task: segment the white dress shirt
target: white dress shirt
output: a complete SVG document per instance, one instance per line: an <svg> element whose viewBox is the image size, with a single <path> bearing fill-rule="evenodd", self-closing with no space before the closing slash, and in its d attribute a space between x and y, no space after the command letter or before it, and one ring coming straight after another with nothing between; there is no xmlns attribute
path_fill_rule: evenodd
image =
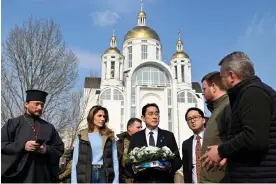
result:
<svg viewBox="0 0 276 184"><path fill-rule="evenodd" d="M192 177L193 183L198 183L197 181L197 177L196 162L196 145L197 141L196 139L197 135L196 134L194 134L192 152L192 166L193 164L192 171ZM201 139L200 138L201 147L202 145L204 133L204 131L200 132L198 135L199 135Z"/></svg>
<svg viewBox="0 0 276 184"><path fill-rule="evenodd" d="M150 132L153 132L154 142L155 140L155 147L157 143L158 131L158 127L154 128L156 129L151 130L147 128L146 127L145 132L147 144L149 147L149 142Z"/></svg>

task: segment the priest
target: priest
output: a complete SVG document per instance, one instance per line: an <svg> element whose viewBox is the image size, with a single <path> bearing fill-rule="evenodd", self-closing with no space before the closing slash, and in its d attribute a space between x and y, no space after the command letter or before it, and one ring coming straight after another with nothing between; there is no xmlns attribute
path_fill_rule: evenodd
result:
<svg viewBox="0 0 276 184"><path fill-rule="evenodd" d="M53 125L40 118L42 113L45 101L48 94L46 92L38 90L27 90L26 101L24 104L25 113L18 117L8 120L2 128L1 131L1 177L2 182L7 183L56 183L58 178L59 170L59 160L64 151L64 144Z"/></svg>

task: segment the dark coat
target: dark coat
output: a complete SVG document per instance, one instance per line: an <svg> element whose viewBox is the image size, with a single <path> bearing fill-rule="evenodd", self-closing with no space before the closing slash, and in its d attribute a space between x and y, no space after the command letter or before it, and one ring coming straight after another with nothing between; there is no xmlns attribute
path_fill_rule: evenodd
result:
<svg viewBox="0 0 276 184"><path fill-rule="evenodd" d="M10 182L15 183L27 182L25 183L53 183L58 181L59 167L59 158L63 155L64 149L64 145L59 135L55 129L53 125L39 118L35 118L27 115L23 116L23 115L16 118L8 120L8 122L2 127L1 132L1 178L2 182L6 183ZM35 121L38 134L38 138L44 140L46 145L47 150L45 154L34 152L29 152L25 151L25 142L32 140L36 140L34 131L31 126Z"/></svg>
<svg viewBox="0 0 276 184"><path fill-rule="evenodd" d="M135 182L138 183L174 183L174 175L177 170L181 167L181 159L179 155L178 147L173 133L166 130L161 130L163 129L158 128L157 147L162 148L160 147L166 146L175 154L175 158L171 161L171 169L168 171L163 171L157 170L154 168L149 168L144 171L141 171L135 174L132 168L133 165L129 164L127 166L128 171L134 175ZM143 130L138 132L133 135L132 135L129 148L129 152L132 150L136 147L140 148L144 146L148 146L146 140L145 129Z"/></svg>
<svg viewBox="0 0 276 184"><path fill-rule="evenodd" d="M265 84L256 76L255 76L241 82L231 89L228 92L232 113L232 118L229 131L229 140L219 146L218 149L220 156L228 159L228 169L231 182L264 183L276 182L276 92L270 87Z"/></svg>
<svg viewBox="0 0 276 184"><path fill-rule="evenodd" d="M92 174L91 176L92 170L92 150L88 137L88 129L85 129L80 132L79 137L79 153L78 162L76 167L77 177L77 182L80 183L91 183L92 179ZM103 139L102 145L103 143L103 166L105 178L106 183L112 183L115 177L113 164L112 149L112 140L107 137L108 136L103 136L102 141Z"/></svg>
<svg viewBox="0 0 276 184"><path fill-rule="evenodd" d="M182 144L182 154L183 158L182 159L183 171L184 179L184 183L192 183L192 167L193 169L192 159L193 141L194 135L192 135L189 139L185 140Z"/></svg>

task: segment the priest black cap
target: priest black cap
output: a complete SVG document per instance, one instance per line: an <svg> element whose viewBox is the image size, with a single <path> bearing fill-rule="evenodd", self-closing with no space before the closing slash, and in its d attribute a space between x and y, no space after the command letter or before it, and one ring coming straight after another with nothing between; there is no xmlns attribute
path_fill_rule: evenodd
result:
<svg viewBox="0 0 276 184"><path fill-rule="evenodd" d="M47 95L49 94L45 92L40 90L27 90L26 93L27 93L26 98L26 102L33 101L40 101L45 103Z"/></svg>

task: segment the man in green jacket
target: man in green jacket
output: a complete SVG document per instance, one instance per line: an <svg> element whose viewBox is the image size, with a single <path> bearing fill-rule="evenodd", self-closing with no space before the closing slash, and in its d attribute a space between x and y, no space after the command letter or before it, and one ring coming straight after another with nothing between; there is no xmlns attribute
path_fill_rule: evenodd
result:
<svg viewBox="0 0 276 184"><path fill-rule="evenodd" d="M228 136L228 124L230 120L231 116L231 112L228 95L226 94L226 90L222 83L221 77L220 76L220 72L212 72L203 77L202 82L202 86L204 95L209 111L212 113L208 122L208 124L205 130L203 141L202 149L202 153L205 153L207 151L207 147L213 145L218 145L221 143L226 141ZM226 164L221 168L216 167L209 171L207 171L206 167L202 167L201 172L201 177L200 182L203 183L209 183L207 182L218 183L227 182L228 180L226 169Z"/></svg>
<svg viewBox="0 0 276 184"><path fill-rule="evenodd" d="M119 162L119 179L120 183L133 183L134 179L133 181L132 175L125 169L125 164L126 158L128 151L130 140L131 136L142 129L142 122L140 119L136 118L130 118L130 119L127 124L127 131L117 135L117 136L119 139L117 141L117 146Z"/></svg>

